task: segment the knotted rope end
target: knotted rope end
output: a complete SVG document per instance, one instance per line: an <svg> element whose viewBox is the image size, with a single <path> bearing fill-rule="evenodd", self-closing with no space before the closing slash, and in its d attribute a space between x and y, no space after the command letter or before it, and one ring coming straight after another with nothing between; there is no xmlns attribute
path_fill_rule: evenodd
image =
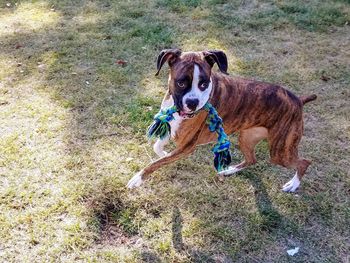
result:
<svg viewBox="0 0 350 263"><path fill-rule="evenodd" d="M149 127L147 131L148 138L157 138L163 139L165 138L169 135L171 131L171 127L169 123L170 121L174 119L173 114L177 111L177 107L176 106L172 106L172 107L165 109L159 110L161 111L154 116L154 121Z"/></svg>

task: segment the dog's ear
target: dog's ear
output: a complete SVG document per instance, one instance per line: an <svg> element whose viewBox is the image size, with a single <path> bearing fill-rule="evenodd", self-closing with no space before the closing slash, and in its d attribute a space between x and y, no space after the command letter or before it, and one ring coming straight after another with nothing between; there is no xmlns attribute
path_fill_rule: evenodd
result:
<svg viewBox="0 0 350 263"><path fill-rule="evenodd" d="M181 54L181 50L179 49L164 49L166 50L162 50L158 56L157 61L157 72L155 75L157 76L159 73L163 65L167 60L169 64L170 67L172 65Z"/></svg>
<svg viewBox="0 0 350 263"><path fill-rule="evenodd" d="M227 71L228 67L228 64L226 55L223 51L217 50L208 50L210 51L205 51L203 52L204 56L205 59L210 66L213 67L214 63L217 63L218 66L220 71L225 74L228 75Z"/></svg>

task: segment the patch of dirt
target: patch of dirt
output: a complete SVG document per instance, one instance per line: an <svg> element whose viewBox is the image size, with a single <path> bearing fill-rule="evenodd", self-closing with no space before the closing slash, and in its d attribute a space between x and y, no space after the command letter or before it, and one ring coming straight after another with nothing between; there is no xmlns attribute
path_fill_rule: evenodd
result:
<svg viewBox="0 0 350 263"><path fill-rule="evenodd" d="M95 213L98 220L100 226L100 230L99 237L97 241L97 244L117 246L120 245L133 245L137 243L140 238L138 235L125 232L122 227L118 224L117 220L117 216L123 209L123 204L119 201L106 205L102 211Z"/></svg>
<svg viewBox="0 0 350 263"><path fill-rule="evenodd" d="M118 246L119 245L129 245L136 244L140 238L137 236L131 236L123 231L118 225L112 222L107 222L107 223L103 225L101 229L100 238L97 243L99 244L108 245Z"/></svg>

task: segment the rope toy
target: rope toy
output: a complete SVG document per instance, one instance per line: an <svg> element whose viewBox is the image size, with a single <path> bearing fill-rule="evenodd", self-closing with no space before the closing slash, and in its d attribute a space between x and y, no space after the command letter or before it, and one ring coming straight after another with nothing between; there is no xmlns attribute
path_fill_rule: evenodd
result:
<svg viewBox="0 0 350 263"><path fill-rule="evenodd" d="M153 138L157 137L161 139L163 139L169 135L171 127L170 126L169 122L174 119L173 115L176 111L177 113L177 108L175 105L169 108L163 109L161 109L154 117L154 122L149 126L148 131L148 136L149 138Z"/></svg>
<svg viewBox="0 0 350 263"><path fill-rule="evenodd" d="M208 113L206 123L208 127L211 132L216 132L218 135L217 144L211 149L214 154L214 165L217 171L220 172L228 168L228 165L231 163L230 142L223 128L223 122L216 110L208 101L203 107ZM154 117L154 121L149 127L147 133L149 138L158 138L163 139L169 135L171 128L169 122L174 120L173 114L178 111L177 107L175 105L169 108L161 109Z"/></svg>

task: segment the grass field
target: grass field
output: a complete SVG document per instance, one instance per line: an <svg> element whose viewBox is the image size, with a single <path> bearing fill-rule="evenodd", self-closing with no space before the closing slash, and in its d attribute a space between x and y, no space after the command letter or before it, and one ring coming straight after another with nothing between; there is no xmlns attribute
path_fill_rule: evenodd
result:
<svg viewBox="0 0 350 263"><path fill-rule="evenodd" d="M315 0L238 1L212 0L97 1L79 0L0 1L0 262L350 262L350 173L350 2L346 0L329 1ZM138 171L156 157L144 133L158 109L166 88L167 70L163 70L160 77L154 77L156 58L161 49L175 47L187 50L222 49L229 57L229 74L283 84L298 95L318 94L318 100L305 106L305 131L300 150L302 156L314 160L296 194L282 193L281 188L293 175L294 171L270 165L266 143L262 142L257 148L258 164L222 182L217 182L209 145L198 148L192 156L155 172L142 188L130 191L125 188L127 181ZM285 250L299 246L301 251L291 258ZM239 163L241 156L238 150L233 163ZM118 60L127 61L125 65L117 64ZM236 146L236 137L231 140Z"/></svg>

